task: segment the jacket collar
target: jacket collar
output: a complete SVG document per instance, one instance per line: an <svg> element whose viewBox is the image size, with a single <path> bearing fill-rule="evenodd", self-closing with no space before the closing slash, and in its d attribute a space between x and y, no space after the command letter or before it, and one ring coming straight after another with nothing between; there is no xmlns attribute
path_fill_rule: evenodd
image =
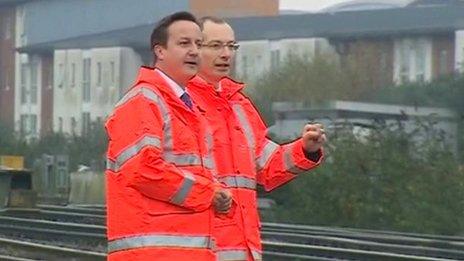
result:
<svg viewBox="0 0 464 261"><path fill-rule="evenodd" d="M155 86L161 91L170 95L174 96L178 98L186 91L184 90L180 91L181 87L176 83L172 79L172 83L177 86L172 86L170 82L166 80L167 75L160 75L164 73L157 68L148 67L146 66L142 66L139 71L139 73L136 79L134 86L136 86L143 83L147 83ZM176 87L180 90L174 90L174 87Z"/></svg>
<svg viewBox="0 0 464 261"><path fill-rule="evenodd" d="M236 81L231 78L227 77L223 77L220 82L222 89L223 87L222 91L224 92L225 97L231 97L236 93L242 91L242 90L245 86L245 84L241 82Z"/></svg>
<svg viewBox="0 0 464 261"><path fill-rule="evenodd" d="M234 94L240 91L244 88L245 84L234 80L233 79L228 77L223 77L220 82L222 90L221 91L223 95L221 96L228 98L232 97ZM191 84L195 85L196 88L200 88L204 91L214 91L215 89L213 85L207 82L201 77L197 75L189 81Z"/></svg>
<svg viewBox="0 0 464 261"><path fill-rule="evenodd" d="M169 84L161 74L161 73L156 71L154 68L143 66L140 69L134 86L136 86L145 83L149 84L151 86L155 86L155 88L161 92L164 96L168 98L166 101L169 105L176 108L182 112L182 114L191 114L193 111L189 110L176 94Z"/></svg>

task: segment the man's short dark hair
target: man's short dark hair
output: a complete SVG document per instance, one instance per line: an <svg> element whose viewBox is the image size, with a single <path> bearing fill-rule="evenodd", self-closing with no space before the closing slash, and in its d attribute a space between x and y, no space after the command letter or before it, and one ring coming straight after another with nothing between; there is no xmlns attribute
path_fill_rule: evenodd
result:
<svg viewBox="0 0 464 261"><path fill-rule="evenodd" d="M201 18L200 17L199 22L200 27L203 31L204 24L208 21L212 22L216 24L226 24L227 22L223 19L219 17L213 16L205 16Z"/></svg>
<svg viewBox="0 0 464 261"><path fill-rule="evenodd" d="M200 26L195 16L188 12L183 11L181 12L177 12L163 18L158 22L152 32L150 39L150 49L154 52L154 46L159 45L166 46L168 39L168 27L172 24L177 21L190 21L195 23ZM154 54L154 60L155 64L157 59L156 54Z"/></svg>

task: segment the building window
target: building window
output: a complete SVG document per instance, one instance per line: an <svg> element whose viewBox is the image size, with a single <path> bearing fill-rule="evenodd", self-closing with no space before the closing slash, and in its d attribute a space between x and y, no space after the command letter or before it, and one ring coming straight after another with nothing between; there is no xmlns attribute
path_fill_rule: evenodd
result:
<svg viewBox="0 0 464 261"><path fill-rule="evenodd" d="M427 67L427 58L430 54L427 45L427 41L423 39L405 39L400 41L398 47L399 48L398 53L399 56L397 60L399 64L398 65L398 78L401 84L410 81L419 81L419 82L427 80L427 74L428 76Z"/></svg>
<svg viewBox="0 0 464 261"><path fill-rule="evenodd" d="M29 116L30 127L29 132L31 134L36 135L37 133L37 115L32 114L32 115Z"/></svg>
<svg viewBox="0 0 464 261"><path fill-rule="evenodd" d="M83 101L86 102L90 102L90 91L91 77L90 79L91 73L91 62L90 58L85 58L83 61Z"/></svg>
<svg viewBox="0 0 464 261"><path fill-rule="evenodd" d="M49 68L48 71L48 80L47 85L48 83L48 89L52 89L53 83L53 69Z"/></svg>
<svg viewBox="0 0 464 261"><path fill-rule="evenodd" d="M280 63L280 50L274 50L272 51L271 52L271 70L274 70L278 68Z"/></svg>
<svg viewBox="0 0 464 261"><path fill-rule="evenodd" d="M28 65L26 64L21 64L21 71L20 80L21 98L21 104L25 104L27 101L27 94L28 96L27 89L27 83Z"/></svg>
<svg viewBox="0 0 464 261"><path fill-rule="evenodd" d="M38 131L37 124L37 115L33 114L24 114L20 115L20 135L22 136L33 135L37 135Z"/></svg>
<svg viewBox="0 0 464 261"><path fill-rule="evenodd" d="M36 62L32 62L34 63L31 63L30 71L31 79L31 85L30 89L31 101L32 104L37 104L38 92L38 65Z"/></svg>
<svg viewBox="0 0 464 261"><path fill-rule="evenodd" d="M58 130L61 134L63 131L63 119L62 117L58 117Z"/></svg>
<svg viewBox="0 0 464 261"><path fill-rule="evenodd" d="M98 62L97 65L97 86L101 86L102 82L102 66L101 62Z"/></svg>
<svg viewBox="0 0 464 261"><path fill-rule="evenodd" d="M74 87L75 83L76 69L76 65L77 64L73 63L71 65L71 87Z"/></svg>
<svg viewBox="0 0 464 261"><path fill-rule="evenodd" d="M262 55L257 55L255 62L254 62L252 67L253 73L253 74L257 75L255 74L260 73L262 72L257 70L259 70L259 68L264 68L262 67L261 66L263 63ZM259 66L255 66L258 65L259 65Z"/></svg>
<svg viewBox="0 0 464 261"><path fill-rule="evenodd" d="M419 44L415 45L414 53L415 57L415 80L419 82L424 82L425 80L425 72L426 68L425 59L426 53L425 46L422 44Z"/></svg>
<svg viewBox="0 0 464 261"><path fill-rule="evenodd" d="M460 72L464 72L464 46L461 51L461 56L460 61L458 60L458 68L460 68ZM460 59L457 57L456 57L456 59Z"/></svg>
<svg viewBox="0 0 464 261"><path fill-rule="evenodd" d="M401 83L404 83L409 81L410 66L410 61L409 63L410 57L410 47L408 43L404 44L400 47L400 64L399 75Z"/></svg>
<svg viewBox="0 0 464 261"><path fill-rule="evenodd" d="M27 133L27 124L28 116L26 114L22 114L21 116L20 114L20 132L21 136L25 136Z"/></svg>
<svg viewBox="0 0 464 261"><path fill-rule="evenodd" d="M76 129L77 123L75 117L71 117L71 132L74 136L76 133Z"/></svg>
<svg viewBox="0 0 464 261"><path fill-rule="evenodd" d="M64 64L60 63L58 66L58 73L57 77L58 81L58 86L59 88L63 88L64 82Z"/></svg>
<svg viewBox="0 0 464 261"><path fill-rule="evenodd" d="M89 112L86 112L82 113L82 134L84 135L88 135L90 131L90 114Z"/></svg>
<svg viewBox="0 0 464 261"><path fill-rule="evenodd" d="M380 52L379 71L379 79L382 85L388 81L387 73L386 73L388 69L388 53L385 51L381 50Z"/></svg>
<svg viewBox="0 0 464 261"><path fill-rule="evenodd" d="M115 82L115 62L113 61L110 62L111 78L111 83L114 84Z"/></svg>
<svg viewBox="0 0 464 261"><path fill-rule="evenodd" d="M464 67L464 48L462 48L462 53L461 62L463 65Z"/></svg>
<svg viewBox="0 0 464 261"><path fill-rule="evenodd" d="M442 50L440 51L439 62L439 75L444 75L448 73L447 66L448 68L448 54L447 50Z"/></svg>

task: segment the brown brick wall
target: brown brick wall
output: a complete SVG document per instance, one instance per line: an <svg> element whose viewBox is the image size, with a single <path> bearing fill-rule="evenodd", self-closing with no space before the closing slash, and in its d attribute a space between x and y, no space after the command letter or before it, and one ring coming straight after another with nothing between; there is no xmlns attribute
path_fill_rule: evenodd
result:
<svg viewBox="0 0 464 261"><path fill-rule="evenodd" d="M14 125L14 111L15 89L14 82L15 84L15 53L14 48L15 34L14 30L15 26L15 12L14 8L2 7L4 8L0 8L0 121L13 129ZM9 33L5 32L9 29ZM5 37L9 34L9 38Z"/></svg>
<svg viewBox="0 0 464 261"><path fill-rule="evenodd" d="M354 67L353 69L357 71L361 77L362 84L368 85L375 89L381 87L391 85L393 82L393 41L389 38L383 38L379 39L362 39L346 41L342 41L344 50L341 54L342 61L346 64Z"/></svg>
<svg viewBox="0 0 464 261"><path fill-rule="evenodd" d="M41 56L42 60L42 81L41 102L42 100L41 107L41 131L40 135L43 136L52 132L53 130L53 69L53 54L44 54Z"/></svg>
<svg viewBox="0 0 464 261"><path fill-rule="evenodd" d="M432 79L434 79L444 75L448 75L454 73L455 55L455 50L454 46L455 42L455 37L454 33L450 33L452 34L446 35L436 36L432 38ZM444 60L442 62L442 55Z"/></svg>
<svg viewBox="0 0 464 261"><path fill-rule="evenodd" d="M212 15L222 17L230 17L253 16L273 16L279 14L279 0L255 0L251 1L247 0L217 0L213 1L207 0L190 0L190 11L199 17L208 15Z"/></svg>

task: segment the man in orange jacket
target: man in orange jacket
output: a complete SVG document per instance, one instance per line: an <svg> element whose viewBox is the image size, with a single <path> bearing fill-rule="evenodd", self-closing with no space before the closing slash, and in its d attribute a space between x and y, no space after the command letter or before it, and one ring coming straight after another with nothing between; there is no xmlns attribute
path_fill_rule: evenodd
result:
<svg viewBox="0 0 464 261"><path fill-rule="evenodd" d="M201 61L199 74L189 82L188 90L208 122L208 126L214 134L213 154L215 161L217 179L232 190L234 205L228 214L215 214L213 234L216 240L218 260L262 260L262 249L259 231L260 223L257 208L256 184L260 184L268 191L286 183L294 178L299 174L320 164L322 157L322 147L326 139L323 128L320 124L307 124L303 129L301 138L284 145L278 145L266 137L266 127L252 103L241 91L244 85L228 78L235 53L238 48L232 28L222 19L207 16L200 21L204 38L200 53Z"/></svg>
<svg viewBox="0 0 464 261"><path fill-rule="evenodd" d="M185 12L179 12L162 19L154 29L150 39L155 61L155 69L142 67L134 85L115 107L106 124L109 139L107 172L107 212L108 260L160 260L164 261L185 260L216 260L214 239L212 235L212 220L215 213L226 213L231 205L231 193L216 181L212 171L215 167L212 158L211 144L204 144L203 140L211 140L211 133L207 132L204 120L190 99L183 86L197 73L199 59L198 55L202 39L200 28L194 16Z"/></svg>

